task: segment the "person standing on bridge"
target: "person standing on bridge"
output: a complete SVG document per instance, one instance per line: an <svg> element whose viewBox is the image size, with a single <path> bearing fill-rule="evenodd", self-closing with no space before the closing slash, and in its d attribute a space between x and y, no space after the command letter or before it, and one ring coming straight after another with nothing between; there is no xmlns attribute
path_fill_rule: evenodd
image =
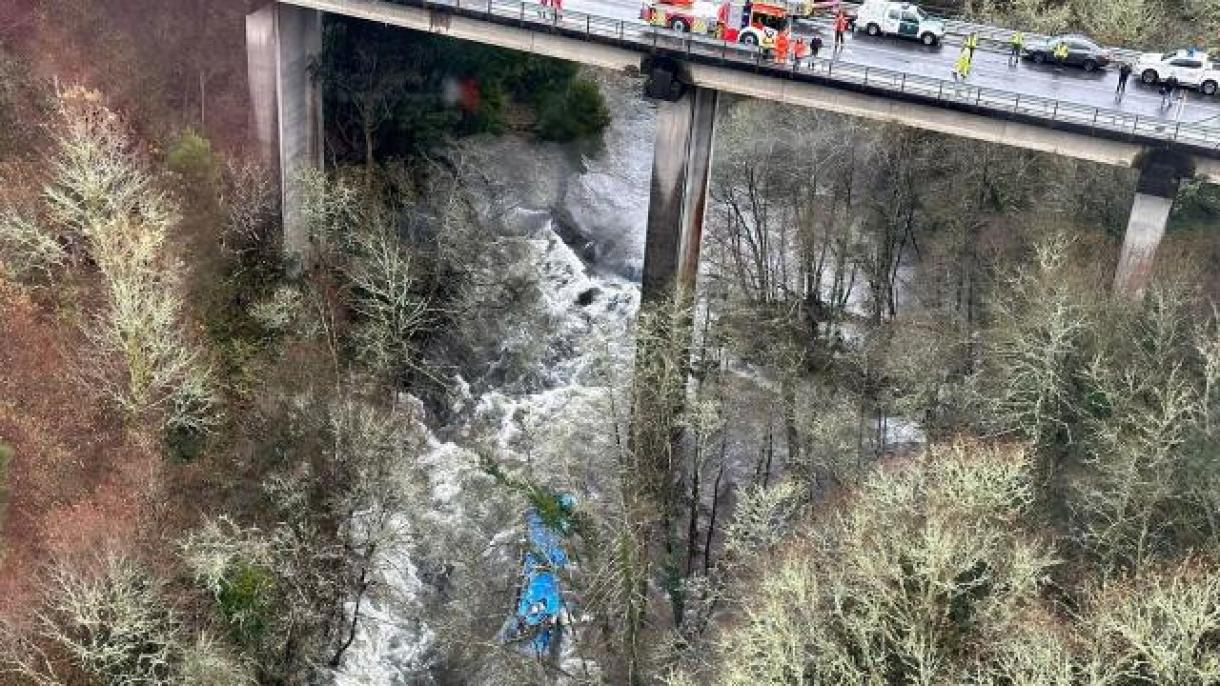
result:
<svg viewBox="0 0 1220 686"><path fill-rule="evenodd" d="M1066 42L1061 41L1054 47L1053 55L1058 64L1064 64L1069 56L1070 50Z"/></svg>
<svg viewBox="0 0 1220 686"><path fill-rule="evenodd" d="M845 11L841 7L836 14L833 26L835 35L834 40L834 51L837 52L843 48L845 44L845 36L848 26L848 19Z"/></svg>
<svg viewBox="0 0 1220 686"><path fill-rule="evenodd" d="M1118 82L1116 90L1116 97L1119 101L1125 93L1127 82L1132 72L1132 65L1127 61L1123 61L1119 67Z"/></svg>
<svg viewBox="0 0 1220 686"><path fill-rule="evenodd" d="M775 38L775 62L782 64L786 64L788 57L790 44L788 34L785 30L777 34Z"/></svg>
<svg viewBox="0 0 1220 686"><path fill-rule="evenodd" d="M1178 79L1172 74L1162 82L1160 90L1161 100L1160 109L1165 110L1172 107L1174 98L1178 87Z"/></svg>
<svg viewBox="0 0 1220 686"><path fill-rule="evenodd" d="M978 36L976 32L971 32L966 38L964 42L964 47L970 52L969 59L972 61L976 49L978 45Z"/></svg>
<svg viewBox="0 0 1220 686"><path fill-rule="evenodd" d="M1172 107L1173 105L1173 118L1180 121L1183 113L1187 94L1187 88L1183 86L1179 83L1175 83L1176 87L1174 88ZM1176 77L1171 76L1176 81Z"/></svg>
<svg viewBox="0 0 1220 686"><path fill-rule="evenodd" d="M823 40L820 34L815 33L811 36L809 44L812 60L816 60L823 45Z"/></svg>
<svg viewBox="0 0 1220 686"><path fill-rule="evenodd" d="M954 81L965 81L968 77L971 69L972 57L972 53L968 48L964 48L955 62L953 70Z"/></svg>
<svg viewBox="0 0 1220 686"><path fill-rule="evenodd" d="M1010 39L1010 53L1008 61L1008 66L1018 66L1024 43L1024 37L1022 31L1014 31Z"/></svg>

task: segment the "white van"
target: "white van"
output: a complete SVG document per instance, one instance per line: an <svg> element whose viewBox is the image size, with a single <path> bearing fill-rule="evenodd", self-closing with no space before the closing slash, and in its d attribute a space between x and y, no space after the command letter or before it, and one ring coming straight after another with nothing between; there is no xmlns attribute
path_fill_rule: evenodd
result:
<svg viewBox="0 0 1220 686"><path fill-rule="evenodd" d="M898 2L887 0L866 0L860 7L856 15L855 26L857 30L864 30L869 36L892 35L917 40L928 46L939 45L945 34L945 26L943 21L931 17L921 8L909 2Z"/></svg>

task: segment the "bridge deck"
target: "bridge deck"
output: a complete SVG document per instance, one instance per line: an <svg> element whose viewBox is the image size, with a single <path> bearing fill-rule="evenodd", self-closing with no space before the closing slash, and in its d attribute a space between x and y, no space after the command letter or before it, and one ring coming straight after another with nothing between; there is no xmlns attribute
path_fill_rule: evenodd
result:
<svg viewBox="0 0 1220 686"><path fill-rule="evenodd" d="M615 69L637 67L643 54L671 55L689 64L696 85L752 96L1076 157L1109 164L1129 166L1146 147L1170 147L1196 156L1202 176L1220 184L1220 117L1208 117L1201 121L1182 121L999 89L968 85L911 72L825 59L798 68L768 62L756 48L652 28L638 21L566 10L558 20L535 3L516 0L403 0L393 3L376 0L279 0L292 5Z"/></svg>

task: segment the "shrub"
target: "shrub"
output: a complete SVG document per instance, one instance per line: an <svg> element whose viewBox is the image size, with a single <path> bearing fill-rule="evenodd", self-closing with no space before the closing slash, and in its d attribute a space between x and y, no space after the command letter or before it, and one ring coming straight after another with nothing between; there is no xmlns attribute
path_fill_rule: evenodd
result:
<svg viewBox="0 0 1220 686"><path fill-rule="evenodd" d="M11 209L0 214L0 272L18 279L29 280L47 280L67 261L67 255L54 236L47 232L33 220Z"/></svg>
<svg viewBox="0 0 1220 686"><path fill-rule="evenodd" d="M271 594L274 587L274 580L271 574L258 566L238 560L222 579L217 599L220 611L231 626L233 639L240 644L249 645L255 643L263 637L268 625L268 611L271 605Z"/></svg>
<svg viewBox="0 0 1220 686"><path fill-rule="evenodd" d="M270 609L274 602L276 580L272 569L274 565L272 551L262 534L255 529L243 529L225 516L205 521L201 528L187 536L180 544L182 560L196 583L214 597L220 614L228 623L233 640L242 645L255 645L267 632L271 624Z"/></svg>
<svg viewBox="0 0 1220 686"><path fill-rule="evenodd" d="M191 185L195 187L214 185L219 182L221 175L221 167L209 141L194 130L188 130L182 133L170 149L166 158L166 165L172 171L180 175Z"/></svg>
<svg viewBox="0 0 1220 686"><path fill-rule="evenodd" d="M207 634L200 634L193 643L184 647L180 672L180 683L195 686L252 686L258 682L252 675L249 666L229 653L224 645Z"/></svg>
<svg viewBox="0 0 1220 686"><path fill-rule="evenodd" d="M1090 603L1092 611L1083 626L1101 656L1097 663L1105 676L1104 683L1161 684L1216 684L1220 676L1220 582L1214 567L1189 562L1175 568L1145 572L1094 594Z"/></svg>
<svg viewBox="0 0 1220 686"><path fill-rule="evenodd" d="M597 85L589 80L578 79L571 82L564 90L546 94L540 97L538 109L538 132L543 139L558 141L568 141L590 136L599 132L610 122L610 116L603 97Z"/></svg>
<svg viewBox="0 0 1220 686"><path fill-rule="evenodd" d="M1215 226L1220 217L1220 187L1198 181L1184 182L1173 205L1171 228L1184 226L1189 227L1197 226L1201 228Z"/></svg>

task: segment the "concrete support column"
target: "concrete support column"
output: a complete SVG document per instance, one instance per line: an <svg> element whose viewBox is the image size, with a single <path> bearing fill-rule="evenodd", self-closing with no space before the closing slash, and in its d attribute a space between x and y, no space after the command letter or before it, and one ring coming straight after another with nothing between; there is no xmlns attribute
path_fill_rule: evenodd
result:
<svg viewBox="0 0 1220 686"><path fill-rule="evenodd" d="M253 128L264 162L277 170L281 181L281 201L284 235L284 250L291 256L301 257L308 249L308 240L301 216L300 177L306 168L322 168L323 121L321 95L309 72L311 61L320 54L322 45L322 12L273 2L246 17L249 84L253 113Z"/></svg>
<svg viewBox="0 0 1220 686"><path fill-rule="evenodd" d="M1114 287L1116 291L1133 296L1140 296L1150 279L1156 251L1164 234L1174 199L1152 194L1137 192L1132 207L1115 276Z"/></svg>
<svg viewBox="0 0 1220 686"><path fill-rule="evenodd" d="M1173 201L1176 196L1180 179L1193 173L1188 164L1166 154L1153 153L1140 165L1141 171L1114 279L1114 291L1138 298L1150 280L1156 251L1165 232Z"/></svg>
<svg viewBox="0 0 1220 686"><path fill-rule="evenodd" d="M651 83L666 82L658 108L642 284L642 299L637 337L631 445L638 479L666 515L660 519L673 523L677 515L669 510L674 501L670 492L675 461L673 452L681 437L679 417L683 407L688 374L692 319L690 309L697 272L703 221L709 187L717 91L669 85L673 71L660 70Z"/></svg>
<svg viewBox="0 0 1220 686"><path fill-rule="evenodd" d="M642 298L646 303L666 299L678 293L693 294L697 272L702 229L710 179L715 118L718 99L717 91L690 87L677 101L661 101L658 106L642 284Z"/></svg>

